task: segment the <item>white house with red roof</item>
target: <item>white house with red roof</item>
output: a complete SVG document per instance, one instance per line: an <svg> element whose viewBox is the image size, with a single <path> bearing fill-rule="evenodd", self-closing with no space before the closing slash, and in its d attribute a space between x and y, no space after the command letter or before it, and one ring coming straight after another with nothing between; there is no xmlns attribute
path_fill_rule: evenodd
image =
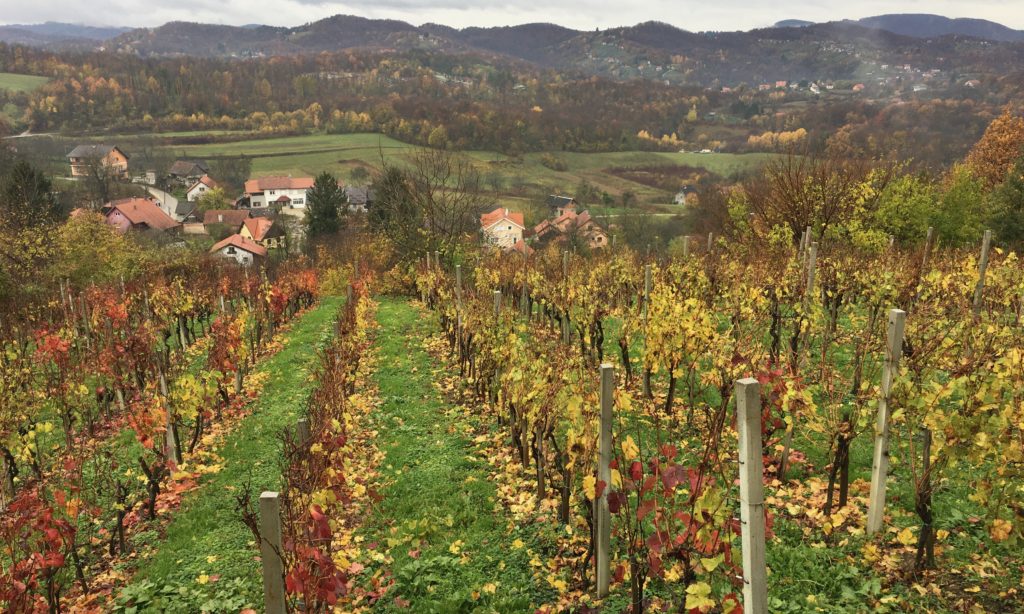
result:
<svg viewBox="0 0 1024 614"><path fill-rule="evenodd" d="M490 212L480 216L482 234L484 243L496 246L506 250L511 249L517 242L522 241L525 229L523 212L513 212L503 207L499 207Z"/></svg>
<svg viewBox="0 0 1024 614"><path fill-rule="evenodd" d="M207 175L204 174L186 190L187 202L195 202L204 194L208 191L218 187L218 183Z"/></svg>
<svg viewBox="0 0 1024 614"><path fill-rule="evenodd" d="M215 244L210 250L210 254L216 254L222 257L233 259L237 264L248 266L262 261L268 254L267 248L247 239L236 233Z"/></svg>
<svg viewBox="0 0 1024 614"><path fill-rule="evenodd" d="M283 208L305 209L307 200L307 191L313 187L314 179L310 177L272 176L253 179L245 182L244 191L252 209L265 208L275 204Z"/></svg>

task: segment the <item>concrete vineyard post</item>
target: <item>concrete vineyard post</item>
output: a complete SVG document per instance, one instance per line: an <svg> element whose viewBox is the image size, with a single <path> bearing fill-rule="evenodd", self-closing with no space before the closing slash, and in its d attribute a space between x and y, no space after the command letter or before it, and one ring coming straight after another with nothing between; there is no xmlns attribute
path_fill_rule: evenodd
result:
<svg viewBox="0 0 1024 614"><path fill-rule="evenodd" d="M683 258L688 260L690 253L690 236L683 236Z"/></svg>
<svg viewBox="0 0 1024 614"><path fill-rule="evenodd" d="M297 442L300 447L306 447L309 443L311 439L311 434L308 420L305 418L299 418L296 423L296 438Z"/></svg>
<svg viewBox="0 0 1024 614"><path fill-rule="evenodd" d="M991 246L992 231L987 229L984 233L979 263L978 280L974 293L973 308L973 312L976 317L980 315L983 299L983 294L985 279L989 258L989 254Z"/></svg>
<svg viewBox="0 0 1024 614"><path fill-rule="evenodd" d="M457 305L457 309L461 312L462 304L462 267L460 263L455 266L455 290Z"/></svg>
<svg viewBox="0 0 1024 614"><path fill-rule="evenodd" d="M764 469L762 452L760 387L758 381L752 377L736 381L735 388L737 411L737 424L739 439L739 466L742 558L743 570L743 605L745 614L768 614L767 603L765 525L763 486L763 475Z"/></svg>
<svg viewBox="0 0 1024 614"><path fill-rule="evenodd" d="M263 572L263 581L265 608L267 614L286 614L284 576L284 566L281 554L282 548L279 493L266 491L261 494L259 506L260 514L260 534L261 540L260 547Z"/></svg>
<svg viewBox="0 0 1024 614"><path fill-rule="evenodd" d="M611 486L611 474L610 463L612 459L612 415L614 388L614 367L608 363L603 363L600 368L600 431L597 479L605 484L603 491L594 501L594 517L596 538L595 542L596 589L598 599L608 596L610 580L610 544L611 524L608 500L608 493Z"/></svg>
<svg viewBox="0 0 1024 614"><path fill-rule="evenodd" d="M501 303L502 295L500 290L493 290L493 301L494 315L495 317L499 316L501 307Z"/></svg>
<svg viewBox="0 0 1024 614"><path fill-rule="evenodd" d="M165 440L168 458L172 460L178 465L182 464L182 460L178 438L170 412L168 412L165 428ZM166 400L168 396L168 388L166 376L161 368L158 374L160 392L162 397Z"/></svg>
<svg viewBox="0 0 1024 614"><path fill-rule="evenodd" d="M709 232L708 234L707 241L707 251L709 255L712 252L714 243L713 242L714 236L713 232Z"/></svg>
<svg viewBox="0 0 1024 614"><path fill-rule="evenodd" d="M644 267L644 284L643 307L642 313L645 322L648 316L651 288L652 290L652 269L650 263Z"/></svg>
<svg viewBox="0 0 1024 614"><path fill-rule="evenodd" d="M434 264L440 269L441 265L440 264L440 251L435 250L434 253Z"/></svg>
<svg viewBox="0 0 1024 614"><path fill-rule="evenodd" d="M927 267L929 260L931 247L933 242L934 234L934 227L929 226L927 230L926 239L924 247L924 252L922 260L921 273L921 277L925 276L927 272Z"/></svg>
<svg viewBox="0 0 1024 614"><path fill-rule="evenodd" d="M807 285L806 296L809 301L813 296L814 288L816 277L816 265L818 249L818 242L812 242L809 247L808 258Z"/></svg>
<svg viewBox="0 0 1024 614"><path fill-rule="evenodd" d="M902 352L906 313L898 309L890 309L888 316L886 354L883 369L880 396L877 415L867 527L867 534L873 534L882 528L886 493L886 482L889 465L889 442L888 444L890 413L889 402L893 380L897 373Z"/></svg>

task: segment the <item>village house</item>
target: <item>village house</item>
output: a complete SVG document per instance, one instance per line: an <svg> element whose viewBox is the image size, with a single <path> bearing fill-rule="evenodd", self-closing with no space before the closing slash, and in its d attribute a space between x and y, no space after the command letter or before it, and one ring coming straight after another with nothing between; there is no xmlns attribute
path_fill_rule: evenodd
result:
<svg viewBox="0 0 1024 614"><path fill-rule="evenodd" d="M685 185L674 195L673 203L679 205L684 205L691 204L695 199L697 191L692 185Z"/></svg>
<svg viewBox="0 0 1024 614"><path fill-rule="evenodd" d="M168 172L168 174L171 180L182 186L189 186L193 184L209 172L209 168L205 161L199 160L178 160L173 163Z"/></svg>
<svg viewBox="0 0 1024 614"><path fill-rule="evenodd" d="M273 176L253 179L245 182L244 192L250 207L254 209L265 208L276 205L286 208L304 209L306 207L307 191L313 187L314 179L310 177Z"/></svg>
<svg viewBox="0 0 1024 614"><path fill-rule="evenodd" d="M228 229L233 233L239 232L243 224L250 216L248 210L240 209L224 209L220 210L208 210L204 212L202 222L208 233L211 226L218 225L222 225Z"/></svg>
<svg viewBox="0 0 1024 614"><path fill-rule="evenodd" d="M146 189L154 203L166 214L177 222L183 222L190 221L195 211L195 205L189 202L179 201L176 197L169 193L154 187L147 187Z"/></svg>
<svg viewBox="0 0 1024 614"><path fill-rule="evenodd" d="M499 207L490 212L480 216L482 237L485 244L493 245L506 250L511 249L517 242L522 241L525 229L523 213L519 212L512 212L505 208Z"/></svg>
<svg viewBox="0 0 1024 614"><path fill-rule="evenodd" d="M577 203L573 197L557 195L549 195L546 200L546 204L551 211L551 215L554 217L558 217L570 209L574 211L577 207Z"/></svg>
<svg viewBox="0 0 1024 614"><path fill-rule="evenodd" d="M152 201L144 198L127 198L108 203L105 207L105 217L106 223L116 228L119 232L153 230L162 232L178 230L181 224L171 218Z"/></svg>
<svg viewBox="0 0 1024 614"><path fill-rule="evenodd" d="M366 213L372 205L374 194L372 188L368 187L360 187L347 185L343 187L343 191L346 195L349 211Z"/></svg>
<svg viewBox="0 0 1024 614"><path fill-rule="evenodd" d="M204 194L208 191L213 189L219 187L218 183L212 179L207 175L204 174L189 187L186 189L186 198L188 202L195 202Z"/></svg>
<svg viewBox="0 0 1024 614"><path fill-rule="evenodd" d="M226 258L232 259L239 265L247 266L261 262L268 254L267 248L248 240L236 233L217 243L210 249L210 253Z"/></svg>
<svg viewBox="0 0 1024 614"><path fill-rule="evenodd" d="M122 180L128 178L128 155L115 146L98 144L92 145L78 145L67 155L70 165L72 178L89 177L91 167L98 164Z"/></svg>
<svg viewBox="0 0 1024 614"><path fill-rule="evenodd" d="M590 249L600 249L608 246L608 235L586 210L578 214L572 209L568 209L556 218L543 221L534 227L533 234L536 241L543 244L552 241L561 241L574 237L583 241Z"/></svg>
<svg viewBox="0 0 1024 614"><path fill-rule="evenodd" d="M276 223L272 218L260 217L258 218L248 218L243 221L239 234L246 240L251 241L269 249L281 248L285 247L285 233L280 224Z"/></svg>

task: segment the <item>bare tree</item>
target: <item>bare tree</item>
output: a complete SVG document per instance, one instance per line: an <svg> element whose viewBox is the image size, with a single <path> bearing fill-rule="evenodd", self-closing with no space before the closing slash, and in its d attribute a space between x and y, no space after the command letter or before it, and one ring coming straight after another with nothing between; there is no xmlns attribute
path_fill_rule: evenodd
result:
<svg viewBox="0 0 1024 614"><path fill-rule="evenodd" d="M807 226L815 227L817 236L824 237L828 228L846 222L858 213L858 208L872 205L864 201L864 186L869 183L875 188L874 193L878 194L892 175L891 167L876 166L867 160L827 153L822 155L792 152L775 158L765 165L762 173L743 183L743 193L751 209L767 227L784 226L789 228L795 238L799 238Z"/></svg>
<svg viewBox="0 0 1024 614"><path fill-rule="evenodd" d="M475 217L485 206L487 199L483 189L481 176L467 157L445 150L423 149L414 154L405 169L386 163L375 187L377 198L370 212L370 225L389 239L403 258L417 255L424 250L449 252L471 235L475 227Z"/></svg>

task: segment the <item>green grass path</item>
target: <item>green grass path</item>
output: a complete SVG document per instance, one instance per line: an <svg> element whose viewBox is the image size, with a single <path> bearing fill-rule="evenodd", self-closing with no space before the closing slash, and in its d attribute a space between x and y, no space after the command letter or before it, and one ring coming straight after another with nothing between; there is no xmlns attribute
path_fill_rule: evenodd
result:
<svg viewBox="0 0 1024 614"><path fill-rule="evenodd" d="M315 383L309 378L316 361L316 351L331 337L333 318L342 300L326 297L321 303L295 321L283 348L256 369L270 374L252 413L242 420L228 436L217 452L223 457L223 470L208 476L198 490L188 495L171 522L154 555L141 563L134 580L135 584L148 580L159 590L168 587L175 590L174 605L192 601L192 611L199 611L195 604L215 605L211 611L239 611L241 605L262 603L262 588L259 563L254 558L257 553L250 532L241 522L235 510L235 495L249 479L255 496L264 490L275 490L280 486L281 430L294 423ZM143 609L150 611L170 611L170 595L168 601L152 600ZM204 576L217 576L213 582L199 579Z"/></svg>
<svg viewBox="0 0 1024 614"><path fill-rule="evenodd" d="M377 336L380 358L376 375L382 403L377 413L380 448L387 454L381 471L389 483L382 489L383 499L368 524L367 543L376 543L392 557L395 585L378 609L393 609L395 596L408 601L415 612L532 612L551 588L535 586L525 548L515 549L506 514L496 499L495 487L488 479L488 464L470 454L473 446L470 420L461 409L447 405L435 384L435 372L442 369L423 348L423 341L437 329L430 314L421 312L405 300L381 298L378 314L380 326Z"/></svg>

